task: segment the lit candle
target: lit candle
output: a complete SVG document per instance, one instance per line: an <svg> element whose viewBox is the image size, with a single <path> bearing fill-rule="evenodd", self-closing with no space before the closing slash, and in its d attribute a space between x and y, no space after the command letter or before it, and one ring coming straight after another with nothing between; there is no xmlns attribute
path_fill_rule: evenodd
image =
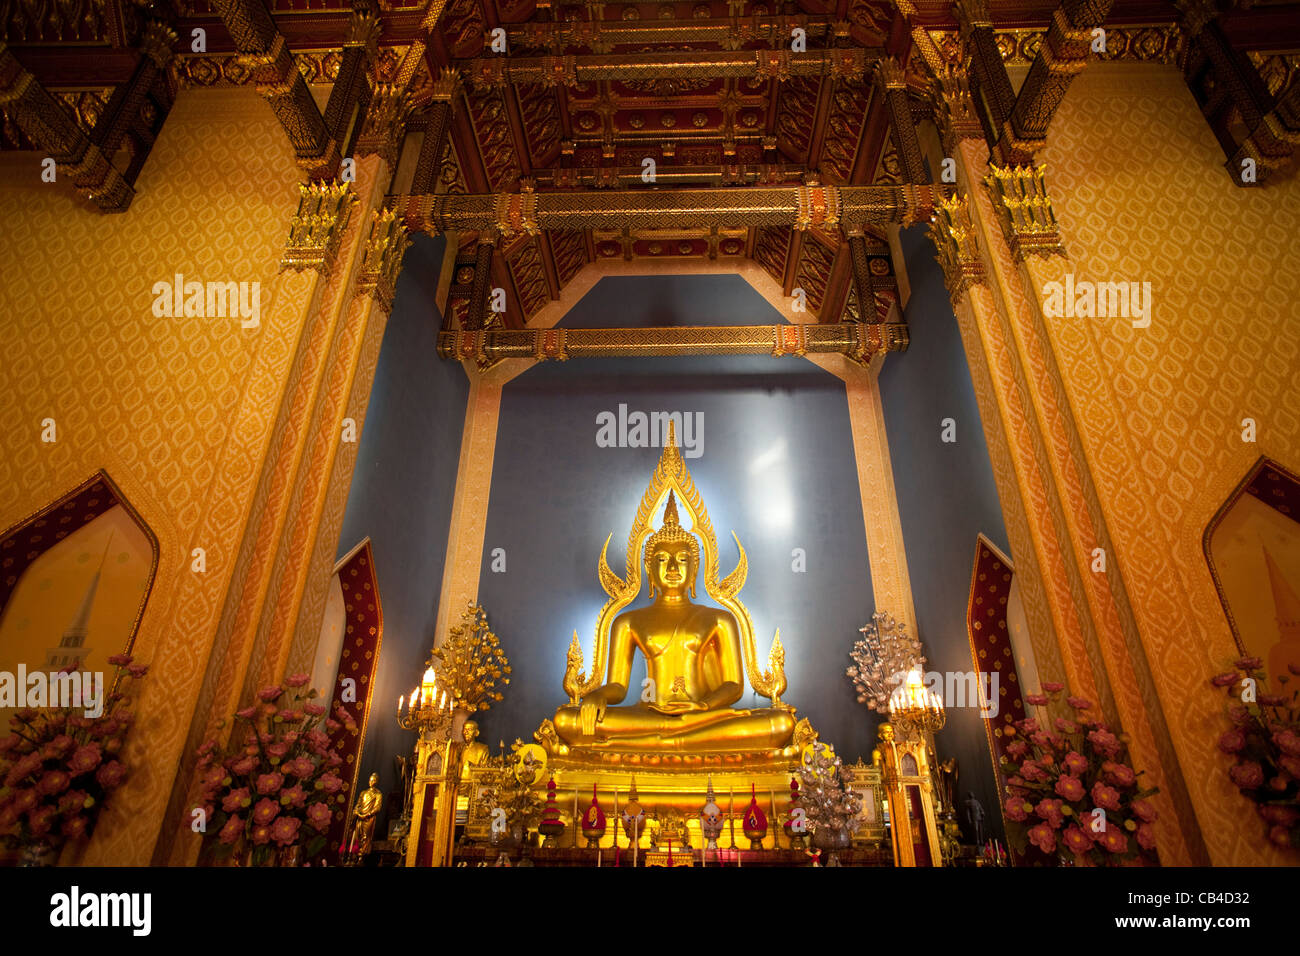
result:
<svg viewBox="0 0 1300 956"><path fill-rule="evenodd" d="M422 697L429 699L433 699L435 690L436 680L436 674L433 667L428 667L424 673L421 687Z"/></svg>
<svg viewBox="0 0 1300 956"><path fill-rule="evenodd" d="M405 695L400 695L399 700L397 712L400 717L402 710L405 699Z"/></svg>

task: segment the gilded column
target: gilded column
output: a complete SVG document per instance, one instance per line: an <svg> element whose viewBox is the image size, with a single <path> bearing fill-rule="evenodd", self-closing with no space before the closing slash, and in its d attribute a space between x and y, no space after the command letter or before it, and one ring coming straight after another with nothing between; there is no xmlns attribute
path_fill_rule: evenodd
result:
<svg viewBox="0 0 1300 956"><path fill-rule="evenodd" d="M275 409L274 421L234 569L178 777L169 805L160 848L174 863L192 862L198 850L198 840L176 840L192 783L188 771L197 744L218 732L215 726L264 683L278 681L280 674L265 665L269 647L272 660L283 658L271 637L277 606L284 604L289 541L303 544L304 536L294 530L303 513L304 481L312 480L310 449L319 438L314 431L350 289L349 284L362 243L364 215L357 215L358 191L366 196L366 207L373 207L382 197L376 161L358 163L357 183L303 182L298 211L289 226L281 272L271 293L271 322L295 328L293 349L277 391L260 395L260 409Z"/></svg>
<svg viewBox="0 0 1300 956"><path fill-rule="evenodd" d="M970 315L959 314L964 334L978 341L1015 474L1015 481L1055 638L1055 648L1042 646L1042 607L1034 608L1036 588L1027 587L1023 528L1013 529L1020 516L1008 513L1008 524L1035 648L1044 677L1050 677L1058 662L1074 692L1092 699L1130 735L1133 758L1162 790L1156 802L1169 825L1169 838L1161 842L1162 858L1168 863L1188 863L1203 857L1204 852L1127 598L1117 556L1106 527L1042 315L1045 281L1068 270L1042 168L988 166L982 146L968 140L957 148L959 178L970 189L969 225L984 257L988 285L970 285ZM983 412L990 396L980 396Z"/></svg>
<svg viewBox="0 0 1300 956"><path fill-rule="evenodd" d="M242 696L246 698L262 686L277 682L284 673L303 596L308 588L307 573L320 537L334 524L336 537L323 547L330 551L336 546L347 484L342 496L329 494L335 459L349 443L342 443L345 414L355 383L369 395L369 381L355 382L361 356L370 338L375 350L387 316L374 308L375 300L369 296L357 296L355 284L374 228L375 212L382 204L388 171L379 156L370 156L358 161L356 186L358 197L321 313L310 369L294 392L292 409L303 427L296 447L285 456L284 473L288 494L282 528L274 545L276 553L265 604L260 611L251 655L253 664L245 678ZM316 632L303 637L314 646L320 623L303 622L305 630ZM330 574L325 570L313 584L323 593ZM327 501L336 513L326 513ZM343 451L350 459L356 449Z"/></svg>

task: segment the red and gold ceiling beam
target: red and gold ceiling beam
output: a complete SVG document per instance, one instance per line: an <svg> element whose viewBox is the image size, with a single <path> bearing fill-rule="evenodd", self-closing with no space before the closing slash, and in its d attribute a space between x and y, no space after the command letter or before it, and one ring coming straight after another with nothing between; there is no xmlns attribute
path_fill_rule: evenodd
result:
<svg viewBox="0 0 1300 956"><path fill-rule="evenodd" d="M1064 0L1053 15L1051 23L1006 121L1001 128L994 152L1003 164L1028 163L1045 144L1050 121L1072 81L1085 67L1095 38L1094 31L1102 27L1112 7L1113 0Z"/></svg>
<svg viewBox="0 0 1300 956"><path fill-rule="evenodd" d="M337 169L341 157L338 144L332 142L324 119L283 35L278 29L264 0L211 0L240 52L253 68L258 90L267 100L288 135L298 163L309 171L313 178L330 178Z"/></svg>
<svg viewBox="0 0 1300 956"><path fill-rule="evenodd" d="M716 18L680 20L623 20L535 22L504 25L512 48L518 45L561 50L574 47L587 47L596 51L627 45L710 43L737 48L758 41L788 46L795 28L803 29L808 40L823 38L833 32L833 17L752 15L744 18Z"/></svg>
<svg viewBox="0 0 1300 956"><path fill-rule="evenodd" d="M729 77L786 80L792 77L861 77L867 68L868 52L861 48L839 48L794 52L788 49L735 51L679 51L528 57L503 55L459 61L455 64L474 86L501 87L513 83L571 86L580 83L607 80L712 79Z"/></svg>
<svg viewBox="0 0 1300 956"><path fill-rule="evenodd" d="M1300 80L1280 89L1276 96L1272 95L1249 57L1230 42L1217 7L1208 0L1184 0L1178 4L1183 12L1182 29L1190 42L1184 64L1185 79L1227 157L1225 166L1236 186L1254 186L1293 166L1296 148L1300 143Z"/></svg>
<svg viewBox="0 0 1300 956"><path fill-rule="evenodd" d="M4 41L0 39L0 102L30 141L47 152L58 168L71 175L76 189L91 199L104 212L124 212L134 198L134 184L173 101L175 88L167 67L174 55L175 32L166 24L152 19L141 30L138 60L129 78L114 89L111 99L89 134L83 131L74 118L15 57ZM115 158L129 142L125 165Z"/></svg>
<svg viewBox="0 0 1300 956"><path fill-rule="evenodd" d="M411 232L436 233L474 231L509 237L521 232L534 235L544 229L562 230L644 228L731 227L760 226L831 230L838 228L850 233L868 226L894 223L905 225L929 220L946 189L931 185L894 186L806 186L562 191L456 195L450 194L392 197L389 204L399 211Z"/></svg>
<svg viewBox="0 0 1300 956"><path fill-rule="evenodd" d="M802 356L814 354L838 354L865 366L879 353L907 350L909 332L904 324L837 323L827 324L744 326L689 326L589 329L512 329L440 331L438 339L438 355L444 359L474 360L483 368L507 358L565 361L574 358L638 357L710 355L770 355L774 357Z"/></svg>

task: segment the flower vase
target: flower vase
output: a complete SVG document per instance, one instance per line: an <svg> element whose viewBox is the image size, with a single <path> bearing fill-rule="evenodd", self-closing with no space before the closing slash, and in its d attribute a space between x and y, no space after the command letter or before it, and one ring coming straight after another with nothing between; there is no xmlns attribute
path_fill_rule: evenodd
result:
<svg viewBox="0 0 1300 956"><path fill-rule="evenodd" d="M20 867L51 867L57 864L60 849L51 841L45 838L37 838L23 845Z"/></svg>
<svg viewBox="0 0 1300 956"><path fill-rule="evenodd" d="M285 846L278 849L275 855L275 865L281 867L298 867L302 865L302 845L294 844L296 845Z"/></svg>
<svg viewBox="0 0 1300 956"><path fill-rule="evenodd" d="M242 867L267 867L275 865L275 850L269 850L261 854L257 853L259 847L245 843L238 856L239 861L238 865Z"/></svg>
<svg viewBox="0 0 1300 956"><path fill-rule="evenodd" d="M836 827L820 826L814 831L812 841L814 846L823 851L826 858L825 866L840 866L837 851L848 849L851 843L851 839L847 827L842 826Z"/></svg>

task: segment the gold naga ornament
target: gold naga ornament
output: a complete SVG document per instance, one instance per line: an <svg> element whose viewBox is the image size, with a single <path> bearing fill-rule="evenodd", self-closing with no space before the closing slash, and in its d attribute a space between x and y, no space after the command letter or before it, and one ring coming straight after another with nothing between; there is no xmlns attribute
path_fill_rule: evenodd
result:
<svg viewBox="0 0 1300 956"><path fill-rule="evenodd" d="M787 686L779 630L772 644L766 669L759 666L751 617L738 595L747 575L747 554L733 531L740 557L734 571L720 580L716 538L706 509L682 458L671 422L663 451L642 499L627 543L625 576L616 575L607 562L608 536L598 562L598 576L608 598L598 617L591 674L583 671L584 656L575 631L569 650L563 687L570 701L538 730L535 738L558 758L588 754L600 763L619 762L619 754L686 754L693 766L702 757L758 758L759 762L787 761L816 736L806 719L796 721L794 708L779 699ZM618 707L628 695L632 664L638 650L645 658L649 677L636 703ZM738 709L733 706L743 695L746 674L755 692L772 700L769 709ZM704 553L704 586L717 607L693 603L701 549ZM623 611L641 592L643 571L649 581L651 604ZM655 532L650 521L666 498L663 521ZM689 531L681 522L679 507L690 520Z"/></svg>

